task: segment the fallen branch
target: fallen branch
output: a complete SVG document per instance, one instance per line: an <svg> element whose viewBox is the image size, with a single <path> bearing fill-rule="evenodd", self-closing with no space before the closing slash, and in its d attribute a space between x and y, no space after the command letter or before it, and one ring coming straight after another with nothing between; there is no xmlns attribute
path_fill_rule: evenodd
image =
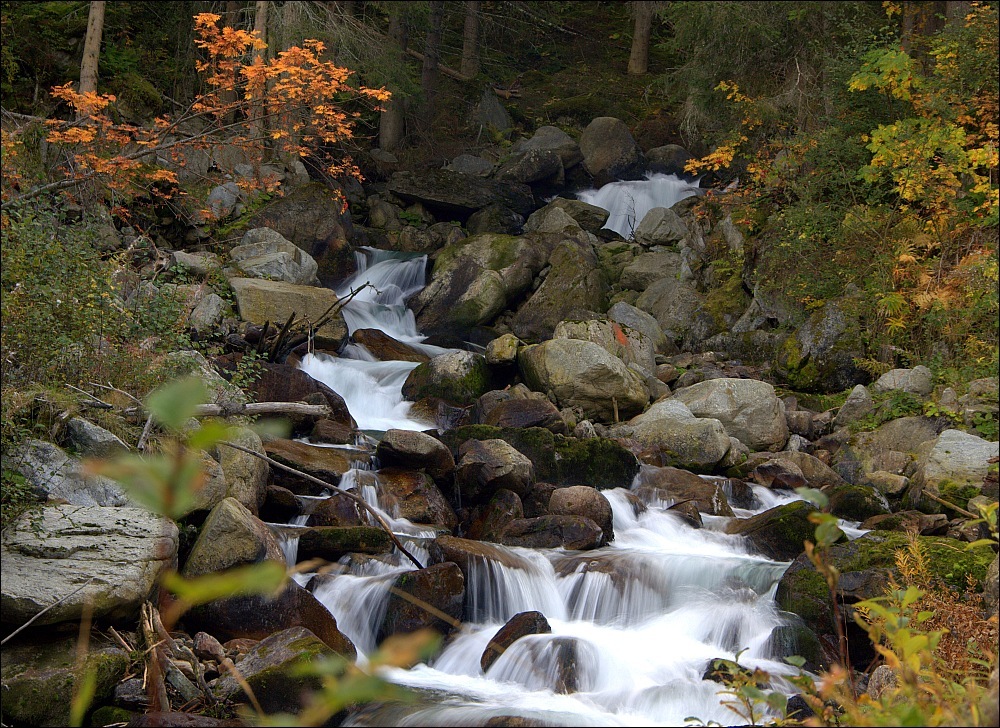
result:
<svg viewBox="0 0 1000 728"><path fill-rule="evenodd" d="M96 577L93 577L85 583L73 591L59 599L43 609L22 625L0 641L0 646L7 643L11 639L29 626L44 614L56 606L65 601L91 584Z"/></svg>
<svg viewBox="0 0 1000 728"><path fill-rule="evenodd" d="M945 500L925 490L922 494L941 504L957 512L970 518L977 519L981 518L981 516L974 514L967 510Z"/></svg>
<svg viewBox="0 0 1000 728"><path fill-rule="evenodd" d="M331 484L323 480L281 463L274 459L248 448L226 441L222 441L219 443L261 459L273 466L298 476L310 482L332 489L335 495L343 495L356 503L372 516L382 529L386 531L394 545L412 562L420 569L425 568L404 546L382 517L363 498Z"/></svg>
<svg viewBox="0 0 1000 728"><path fill-rule="evenodd" d="M302 415L322 417L331 415L331 408L327 405L313 405L300 402L264 402L230 405L207 404L197 405L194 412L196 417L249 415L250 416L266 414L285 414Z"/></svg>

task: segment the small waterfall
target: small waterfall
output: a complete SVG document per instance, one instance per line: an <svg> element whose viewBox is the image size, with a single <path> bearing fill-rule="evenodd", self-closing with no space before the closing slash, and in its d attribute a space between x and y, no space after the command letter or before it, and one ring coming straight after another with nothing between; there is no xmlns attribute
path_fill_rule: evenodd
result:
<svg viewBox="0 0 1000 728"><path fill-rule="evenodd" d="M609 211L609 218L604 227L616 232L624 238L629 239L647 213L656 206L669 208L681 200L699 193L700 189L697 182L688 182L672 174L648 173L645 180L612 182L598 189L578 192L576 198Z"/></svg>

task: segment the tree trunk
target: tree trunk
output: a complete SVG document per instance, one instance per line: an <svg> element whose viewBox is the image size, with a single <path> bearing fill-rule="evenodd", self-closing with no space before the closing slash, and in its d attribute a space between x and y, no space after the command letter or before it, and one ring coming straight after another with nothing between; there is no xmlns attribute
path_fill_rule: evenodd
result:
<svg viewBox="0 0 1000 728"><path fill-rule="evenodd" d="M99 57L103 31L106 0L94 0L90 4L88 23L80 72L80 93L96 92L97 86Z"/></svg>
<svg viewBox="0 0 1000 728"><path fill-rule="evenodd" d="M466 13L463 37L463 47L460 71L464 76L473 77L479 72L480 63L479 58L479 16L481 4L481 0L466 0Z"/></svg>
<svg viewBox="0 0 1000 728"><path fill-rule="evenodd" d="M254 30L260 38L266 42L269 5L269 0L256 0ZM256 138L266 139L267 125L265 115L264 100L262 99L255 107L250 110L253 120L253 133ZM266 49L257 51L256 55L263 58Z"/></svg>
<svg viewBox="0 0 1000 728"><path fill-rule="evenodd" d="M237 0L226 0L225 9L222 19L222 27L238 28L240 20L240 12L242 3ZM226 106L234 105L239 97L238 94L239 79L238 75L234 75L229 81L229 86L220 89L220 101ZM234 112L230 111L223 118L223 123L227 124L232 122L235 116Z"/></svg>
<svg viewBox="0 0 1000 728"><path fill-rule="evenodd" d="M436 90L439 73L438 64L440 53L441 32L444 8L444 0L433 0L429 3L430 13L430 26L427 31L425 43L424 58L421 75L421 87L423 94L423 102L420 115L420 120L424 131L429 131L434 118Z"/></svg>
<svg viewBox="0 0 1000 728"><path fill-rule="evenodd" d="M634 18L634 26L631 49L627 72L631 75L645 75L648 71L648 56L654 3L650 1L636 1L632 3L632 10Z"/></svg>
<svg viewBox="0 0 1000 728"><path fill-rule="evenodd" d="M404 101L398 89L389 88L393 96L385 105L385 109L380 116L379 137L379 148L388 151L398 148L403 141L405 128L404 111ZM402 16L402 10L396 2L389 6L390 10L389 29L388 34L394 50L398 52L398 62L403 64L403 57L408 41L406 24Z"/></svg>
<svg viewBox="0 0 1000 728"><path fill-rule="evenodd" d="M903 50L916 60L926 63L930 60L926 52L925 39L943 28L945 15L947 10L947 2L937 0L931 1L906 0L903 4L901 41Z"/></svg>

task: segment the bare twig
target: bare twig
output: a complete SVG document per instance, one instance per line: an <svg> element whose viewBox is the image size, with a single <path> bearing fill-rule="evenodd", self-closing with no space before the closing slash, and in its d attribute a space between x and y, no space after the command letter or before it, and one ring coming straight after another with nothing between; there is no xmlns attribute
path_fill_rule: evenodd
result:
<svg viewBox="0 0 1000 728"><path fill-rule="evenodd" d="M152 429L153 421L153 416L149 415L146 420L144 427L136 446L139 451L145 450L147 441Z"/></svg>
<svg viewBox="0 0 1000 728"><path fill-rule="evenodd" d="M90 398L89 400L82 403L84 406L89 407L103 409L114 409L113 405L102 400L96 397L90 393L75 386L70 384L65 384L65 386Z"/></svg>
<svg viewBox="0 0 1000 728"><path fill-rule="evenodd" d="M97 578L93 577L85 583L73 591L59 599L36 614L24 624L19 627L6 637L0 640L0 646L6 643L15 636L33 623L44 614L50 610L68 599L88 586Z"/></svg>
<svg viewBox="0 0 1000 728"><path fill-rule="evenodd" d="M236 449L261 459L273 466L286 471L313 483L332 489L335 495L343 495L356 503L369 513L387 534L396 547L420 569L425 568L404 546L382 517L362 498L356 495L331 484L323 480L281 463L274 459L248 448L226 441L221 441L220 444Z"/></svg>

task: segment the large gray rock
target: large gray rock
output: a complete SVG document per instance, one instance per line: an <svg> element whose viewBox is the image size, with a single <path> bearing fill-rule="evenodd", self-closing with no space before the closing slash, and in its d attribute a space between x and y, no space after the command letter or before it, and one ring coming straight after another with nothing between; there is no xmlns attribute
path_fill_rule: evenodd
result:
<svg viewBox="0 0 1000 728"><path fill-rule="evenodd" d="M988 460L1000 454L1000 443L988 441L982 438L959 430L949 429L941 433L934 445L921 462L921 480L923 487L940 496L942 487L949 483L955 486L967 486L981 487L988 470Z"/></svg>
<svg viewBox="0 0 1000 728"><path fill-rule="evenodd" d="M517 311L511 321L511 331L524 341L541 341L550 338L555 327L561 320L572 317L574 312L585 311L602 312L606 310L609 287L605 275L599 265L597 256L589 239L590 233L583 233L579 236L564 240L553 251L548 261L551 267L541 285Z"/></svg>
<svg viewBox="0 0 1000 728"><path fill-rule="evenodd" d="M588 320L586 321L562 321L556 327L553 333L553 339L574 339L596 343L627 365L634 365L650 376L656 373L655 352L651 343L640 331L610 320Z"/></svg>
<svg viewBox="0 0 1000 728"><path fill-rule="evenodd" d="M833 423L839 427L848 425L864 417L874 409L874 402L868 390L864 385L857 384L838 411Z"/></svg>
<svg viewBox="0 0 1000 728"><path fill-rule="evenodd" d="M474 111L473 118L475 124L483 126L497 133L501 133L505 137L509 137L513 124L511 117L499 100L497 96L490 88L486 88L483 93Z"/></svg>
<svg viewBox="0 0 1000 728"><path fill-rule="evenodd" d="M687 406L696 417L705 417L719 420L731 436L735 437L753 450L780 451L789 437L783 402L776 396L773 386L765 382L748 379L719 378L705 381L678 390L673 396Z"/></svg>
<svg viewBox="0 0 1000 728"><path fill-rule="evenodd" d="M475 212L497 202L522 215L528 215L535 207L530 187L520 183L498 181L448 170L438 169L419 173L408 171L395 172L388 185L388 190L407 202L419 202L441 219L464 219Z"/></svg>
<svg viewBox="0 0 1000 728"><path fill-rule="evenodd" d="M598 345L590 342L573 339L552 339L541 344L524 348L518 355L518 369L530 388L548 394L561 407L580 407L588 418L608 422L613 421L616 401L619 418L626 418L641 411L650 397L643 377Z"/></svg>
<svg viewBox="0 0 1000 728"><path fill-rule="evenodd" d="M525 223L525 231L547 234L560 234L573 235L579 233L582 229L577 220L561 207L552 204L534 212Z"/></svg>
<svg viewBox="0 0 1000 728"><path fill-rule="evenodd" d="M469 175L484 177L488 177L492 172L494 168L493 163L481 157L468 154L461 154L454 158L445 168L449 170Z"/></svg>
<svg viewBox="0 0 1000 728"><path fill-rule="evenodd" d="M214 293L210 293L199 301L188 316L188 325L200 333L207 332L219 325L228 310L228 305L221 297Z"/></svg>
<svg viewBox="0 0 1000 728"><path fill-rule="evenodd" d="M544 181L551 181L561 185L564 181L564 172L562 163L558 154L549 150L529 150L522 153L516 154L501 166L494 175L497 180L529 184Z"/></svg>
<svg viewBox="0 0 1000 728"><path fill-rule="evenodd" d="M229 256L235 265L249 277L277 280L298 285L319 285L317 262L307 253L270 228L263 227L250 230L244 234L240 244L230 250Z"/></svg>
<svg viewBox="0 0 1000 728"><path fill-rule="evenodd" d="M226 482L226 495L233 497L255 515L264 502L269 472L268 464L260 458L224 445L219 445L216 450L216 456ZM226 437L229 441L263 455L265 451L260 436L248 427L237 427Z"/></svg>
<svg viewBox="0 0 1000 728"><path fill-rule="evenodd" d="M894 369L882 375L872 386L876 392L884 392L899 390L919 396L928 396L933 390L933 376L930 370L921 364L911 369Z"/></svg>
<svg viewBox="0 0 1000 728"><path fill-rule="evenodd" d="M85 419L78 417L72 417L67 426L69 441L79 454L86 456L101 458L113 457L129 451L129 446L118 437L107 430Z"/></svg>
<svg viewBox="0 0 1000 728"><path fill-rule="evenodd" d="M643 217L635 231L635 240L641 244L649 246L660 245L678 245L688 233L688 228L679 215L672 209L661 207L654 207Z"/></svg>
<svg viewBox="0 0 1000 728"><path fill-rule="evenodd" d="M648 313L639 309L634 306L623 301L619 301L609 308L607 315L608 319L642 333L652 345L656 353L673 353L672 349L654 317Z"/></svg>
<svg viewBox="0 0 1000 728"><path fill-rule="evenodd" d="M538 128L530 139L521 139L514 143L511 150L515 155L534 150L555 152L560 158L564 168L569 169L583 160L583 155L577 142L564 131L554 126L543 126Z"/></svg>
<svg viewBox="0 0 1000 728"><path fill-rule="evenodd" d="M636 307L654 316L667 339L678 345L684 350L692 350L698 343L721 331L721 324L714 320L705 310L704 295L697 291L693 285L682 282L674 278L661 278L647 287L636 300Z"/></svg>
<svg viewBox="0 0 1000 728"><path fill-rule="evenodd" d="M618 284L623 288L643 292L654 283L663 279L675 281L679 278L682 263L680 253L668 250L644 253L637 256L623 268Z"/></svg>
<svg viewBox="0 0 1000 728"><path fill-rule="evenodd" d="M269 528L234 498L225 499L211 511L203 524L182 571L185 576L192 577L221 571L236 566L270 560L284 564L285 558L280 546Z"/></svg>
<svg viewBox="0 0 1000 728"><path fill-rule="evenodd" d="M234 292L240 317L245 321L261 324L268 322L280 326L294 313L298 319L306 318L315 325L339 299L333 290L321 287L296 285L291 283L250 278L233 278L229 281ZM343 344L349 332L340 311L333 314L329 321L315 331L315 342L318 347L336 350Z"/></svg>
<svg viewBox="0 0 1000 728"><path fill-rule="evenodd" d="M532 219L547 210L557 209L561 210L574 219L582 229L592 233L596 233L603 228L609 217L608 211L580 200L574 200L563 198L557 198L547 205L529 216L526 228L530 229Z"/></svg>
<svg viewBox="0 0 1000 728"><path fill-rule="evenodd" d="M39 494L43 493L49 498L63 500L71 504L81 506L106 506L111 507L135 505L128 496L122 485L106 477L85 473L83 463L54 444L39 440L30 439L5 457L4 467L21 474Z"/></svg>
<svg viewBox="0 0 1000 728"><path fill-rule="evenodd" d="M613 117L597 117L584 130L580 139L580 150L583 156L583 166L593 178L597 187L616 180L629 180L640 179L644 171L645 162L640 149L623 121Z"/></svg>
<svg viewBox="0 0 1000 728"><path fill-rule="evenodd" d="M46 507L34 517L24 517L4 530L0 564L0 620L11 626L22 624L45 609L52 607L34 623L43 625L79 619L88 603L95 618L124 619L134 617L143 601L149 597L162 571L176 566L178 531L175 523L139 508L59 505Z"/></svg>
<svg viewBox="0 0 1000 728"><path fill-rule="evenodd" d="M471 404L481 395L489 389L490 373L483 355L466 351L453 351L433 357L429 362L420 364L411 371L402 386L402 394L406 398L413 401L427 397L437 397L459 406Z"/></svg>
<svg viewBox="0 0 1000 728"><path fill-rule="evenodd" d="M710 470L727 455L731 447L730 437L721 422L715 419L696 417L686 405L675 399L662 399L651 405L647 411L612 429L613 436L632 438L659 464L700 471Z"/></svg>
<svg viewBox="0 0 1000 728"><path fill-rule="evenodd" d="M546 264L551 246L534 237L517 237L494 233L485 233L460 240L442 249L435 262L430 282L412 301L418 327L428 333L447 333L489 323L505 308L529 290L535 277Z"/></svg>

